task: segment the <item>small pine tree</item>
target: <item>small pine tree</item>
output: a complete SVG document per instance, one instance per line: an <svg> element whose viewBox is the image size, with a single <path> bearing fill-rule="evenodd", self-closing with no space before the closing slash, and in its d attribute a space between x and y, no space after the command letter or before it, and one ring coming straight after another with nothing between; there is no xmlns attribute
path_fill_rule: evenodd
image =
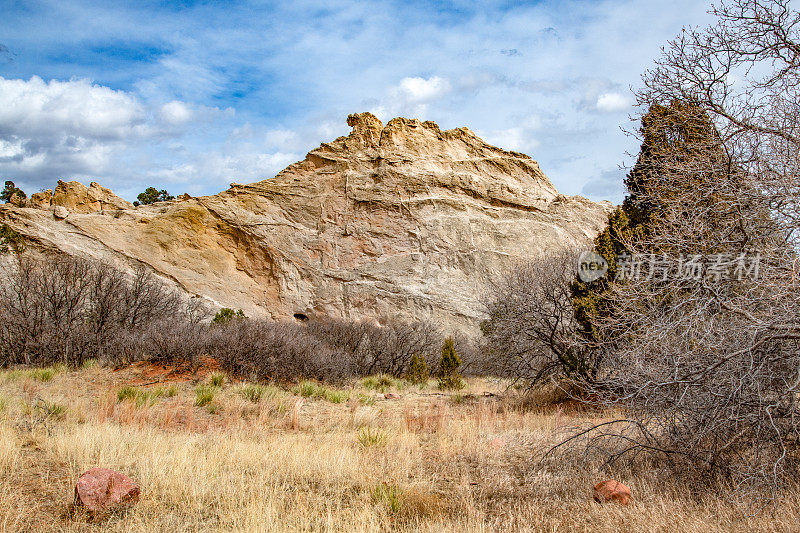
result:
<svg viewBox="0 0 800 533"><path fill-rule="evenodd" d="M137 196L138 203L142 205L146 205L162 201L174 200L174 196L169 195L166 190L158 190L153 187L148 187L145 191Z"/></svg>
<svg viewBox="0 0 800 533"><path fill-rule="evenodd" d="M225 324L230 322L233 320L241 320L247 318L242 309L234 312L234 310L230 308L222 308L217 312L215 316L212 320L212 323L217 324Z"/></svg>
<svg viewBox="0 0 800 533"><path fill-rule="evenodd" d="M25 243L25 239L21 234L5 224L0 225L0 254L5 254L11 252L18 254L22 253L24 251Z"/></svg>
<svg viewBox="0 0 800 533"><path fill-rule="evenodd" d="M411 357L405 379L413 384L420 385L427 383L430 376L430 373L428 365L424 357L415 354Z"/></svg>
<svg viewBox="0 0 800 533"><path fill-rule="evenodd" d="M448 337L445 341L442 350L442 356L440 360L439 377L439 388L443 390L457 390L464 387L464 383L458 371L458 367L462 364L460 358L456 352L452 337Z"/></svg>
<svg viewBox="0 0 800 533"><path fill-rule="evenodd" d="M5 181L5 187L0 194L0 199L6 203L10 202L13 196L17 195L18 196L25 200L27 197L26 193L17 187L15 185L13 181Z"/></svg>

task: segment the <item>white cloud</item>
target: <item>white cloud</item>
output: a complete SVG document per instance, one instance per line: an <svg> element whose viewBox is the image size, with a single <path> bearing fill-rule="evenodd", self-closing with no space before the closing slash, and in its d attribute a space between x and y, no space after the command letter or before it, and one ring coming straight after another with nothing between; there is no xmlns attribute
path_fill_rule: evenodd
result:
<svg viewBox="0 0 800 533"><path fill-rule="evenodd" d="M174 100L161 106L160 114L163 121L170 125L182 125L188 122L192 119L194 114L191 108L186 103Z"/></svg>
<svg viewBox="0 0 800 533"><path fill-rule="evenodd" d="M266 146L277 147L284 149L296 145L298 138L296 132L284 129L268 130L264 136L264 142Z"/></svg>
<svg viewBox="0 0 800 533"><path fill-rule="evenodd" d="M627 97L619 93L613 92L600 94L597 99L596 106L597 110L604 113L613 113L628 110L632 105L632 101Z"/></svg>
<svg viewBox="0 0 800 533"><path fill-rule="evenodd" d="M450 84L448 80L437 76L434 76L427 79L419 77L408 77L402 79L396 91L402 97L409 103L415 103L426 102L437 99L446 94L450 91Z"/></svg>
<svg viewBox="0 0 800 533"><path fill-rule="evenodd" d="M0 78L0 130L5 134L26 136L41 135L50 135L56 132L67 135L108 139L119 139L128 137L141 129L145 119L145 109L134 97L124 92L93 84L89 80L52 81L46 82L34 75L30 80Z"/></svg>
<svg viewBox="0 0 800 533"><path fill-rule="evenodd" d="M428 104L436 101L451 92L452 86L447 79L437 76L433 76L429 78L415 77L402 78L399 83L388 90L385 97L380 101L371 105L368 109L380 119L385 121L398 116L425 119L428 112Z"/></svg>
<svg viewBox="0 0 800 533"><path fill-rule="evenodd" d="M124 149L126 143L146 137L154 131L148 124L146 108L132 95L92 83L88 80L51 81L47 82L35 76L28 80L0 78L0 171L22 177L26 182L45 187L55 178L70 174L85 175L97 175L108 171L117 151Z"/></svg>
<svg viewBox="0 0 800 533"><path fill-rule="evenodd" d="M218 190L226 188L229 183L250 183L272 177L285 167L301 158L300 154L279 152L272 153L262 152L245 148L240 148L228 153L216 151L205 153L192 153L191 162L185 162L160 168L149 173L148 179L179 185L192 194L203 193L209 184L213 184Z"/></svg>
<svg viewBox="0 0 800 533"><path fill-rule="evenodd" d="M162 105L151 105L130 93L95 84L85 79L45 81L35 75L28 80L0 78L0 175L12 176L21 185L36 189L52 186L57 179L99 179L107 185L127 190L127 187L140 188L152 170L148 165L162 165L171 171L164 173L164 178L170 181L170 175L192 175L201 182L207 180L192 162L175 162L174 158L204 158L208 148L199 146L185 126L229 119L234 116L233 108L221 109L172 100ZM168 150L162 149L164 139L172 139ZM163 154L165 150L173 160L165 164ZM209 173L211 181L220 177ZM133 186L131 179L140 182Z"/></svg>
<svg viewBox="0 0 800 533"><path fill-rule="evenodd" d="M512 151L530 151L539 146L539 142L524 128L520 127L516 127L503 130L497 130L486 132L477 132L486 142L504 149Z"/></svg>

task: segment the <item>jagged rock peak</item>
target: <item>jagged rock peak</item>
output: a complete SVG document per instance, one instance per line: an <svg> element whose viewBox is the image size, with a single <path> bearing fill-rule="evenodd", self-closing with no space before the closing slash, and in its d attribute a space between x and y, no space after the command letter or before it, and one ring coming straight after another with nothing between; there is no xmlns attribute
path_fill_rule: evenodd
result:
<svg viewBox="0 0 800 533"><path fill-rule="evenodd" d="M352 129L349 135L337 139L329 143L324 143L311 154L321 155L331 152L347 152L352 153L364 151L371 154L373 149L388 154L401 153L412 158L441 159L509 158L531 161L535 164L529 156L490 145L484 141L466 126L443 131L435 122L400 117L394 118L383 124L373 113L364 112L350 114L347 119L347 123Z"/></svg>
<svg viewBox="0 0 800 533"><path fill-rule="evenodd" d="M348 137L361 141L366 146L375 146L379 145L383 126L382 122L371 113L365 112L350 114L347 119L347 125L354 128Z"/></svg>

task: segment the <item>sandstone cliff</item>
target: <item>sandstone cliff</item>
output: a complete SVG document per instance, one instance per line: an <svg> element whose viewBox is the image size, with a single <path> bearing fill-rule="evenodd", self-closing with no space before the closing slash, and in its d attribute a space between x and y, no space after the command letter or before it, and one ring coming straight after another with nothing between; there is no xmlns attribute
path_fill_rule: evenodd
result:
<svg viewBox="0 0 800 533"><path fill-rule="evenodd" d="M274 178L247 185L233 184L227 191L212 196L182 199L134 208L112 194L92 202L90 193L97 185L64 197L38 198L23 208L7 205L0 208L0 220L24 234L35 248L102 258L126 267L141 261L191 295L201 295L215 305L244 309L248 315L281 318L297 314L379 319L391 315L429 318L451 327L474 328L480 316L479 297L488 276L520 260L548 253L567 244L586 243L602 229L612 205L560 195L535 161L526 155L491 147L466 128L444 131L432 122L396 118L383 125L375 116L365 112L347 118L353 132L311 151L304 160L289 166Z"/></svg>

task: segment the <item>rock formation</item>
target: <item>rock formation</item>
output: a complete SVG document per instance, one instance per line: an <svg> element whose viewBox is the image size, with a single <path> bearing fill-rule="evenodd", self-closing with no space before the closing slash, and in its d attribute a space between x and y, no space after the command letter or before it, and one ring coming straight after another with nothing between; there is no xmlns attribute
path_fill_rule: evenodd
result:
<svg viewBox="0 0 800 533"><path fill-rule="evenodd" d="M67 182L59 180L56 188L50 196L50 206L61 206L74 213L93 213L111 210L130 209L134 207L131 203L117 196L110 190L93 181L88 188L80 182L73 181ZM36 202L44 203L50 190L40 193L44 195L41 199L37 198Z"/></svg>
<svg viewBox="0 0 800 533"><path fill-rule="evenodd" d="M323 315L378 319L392 315L432 319L447 327L475 328L481 315L479 298L488 277L518 261L549 253L565 245L586 244L604 227L611 204L560 195L532 158L488 145L467 128L442 131L435 123L396 118L384 125L368 112L347 117L353 132L316 148L273 178L247 185L232 184L230 189L217 195L164 202L135 208L106 189L60 182L47 206L47 192L24 208L6 205L0 208L0 220L28 237L29 244L40 249L104 258L123 266L141 261L191 295L201 295L216 305L244 309L248 316L286 317ZM70 212L62 221L53 216L53 206L62 206Z"/></svg>

